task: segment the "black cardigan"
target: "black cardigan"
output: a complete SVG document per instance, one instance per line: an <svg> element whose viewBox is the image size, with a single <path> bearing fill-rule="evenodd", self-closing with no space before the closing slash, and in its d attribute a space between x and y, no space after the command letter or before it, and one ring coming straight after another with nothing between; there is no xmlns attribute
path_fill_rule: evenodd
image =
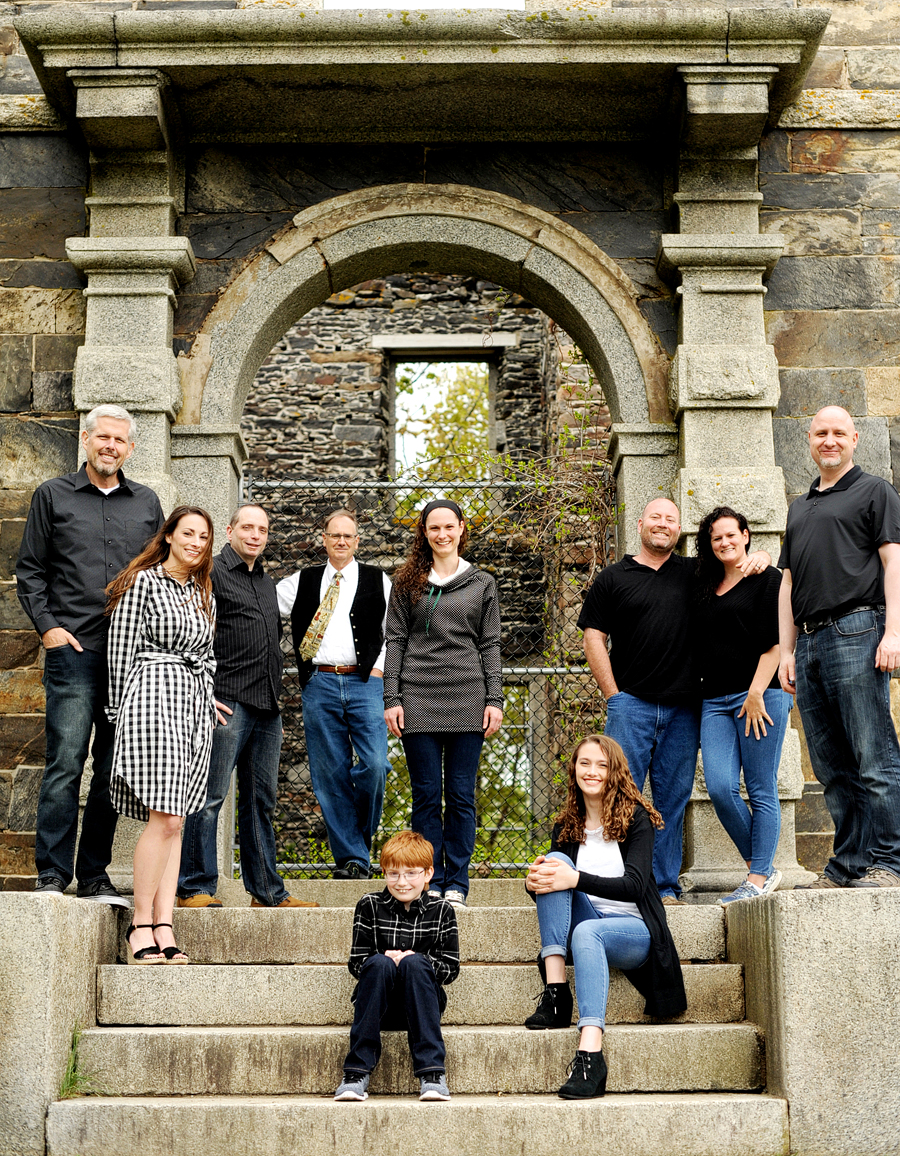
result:
<svg viewBox="0 0 900 1156"><path fill-rule="evenodd" d="M681 966L652 870L652 859L655 831L646 810L638 804L626 836L620 845L625 871L623 877L603 877L581 872L576 890L590 896L635 903L650 933L651 945L647 960L640 967L622 972L646 1000L644 1014L658 1018L672 1018L684 1013L687 1005ZM576 864L580 844L559 841L560 825L553 827L550 851L564 853Z"/></svg>

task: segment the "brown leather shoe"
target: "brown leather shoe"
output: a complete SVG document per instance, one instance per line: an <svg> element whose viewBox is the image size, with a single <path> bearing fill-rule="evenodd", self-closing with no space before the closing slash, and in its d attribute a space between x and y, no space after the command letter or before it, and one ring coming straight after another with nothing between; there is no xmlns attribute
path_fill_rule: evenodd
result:
<svg viewBox="0 0 900 1156"><path fill-rule="evenodd" d="M668 894L662 897L662 903L666 906L682 906L687 904L673 895Z"/></svg>
<svg viewBox="0 0 900 1156"><path fill-rule="evenodd" d="M299 900L293 896L289 895L278 904L274 905L268 909L305 908L318 908L320 905L316 902ZM268 906L259 902L255 897L251 897L251 902L250 906L254 908L265 908Z"/></svg>
<svg viewBox="0 0 900 1156"><path fill-rule="evenodd" d="M182 908L222 908L223 904L214 896L204 893L200 893L186 898L177 897L177 907Z"/></svg>

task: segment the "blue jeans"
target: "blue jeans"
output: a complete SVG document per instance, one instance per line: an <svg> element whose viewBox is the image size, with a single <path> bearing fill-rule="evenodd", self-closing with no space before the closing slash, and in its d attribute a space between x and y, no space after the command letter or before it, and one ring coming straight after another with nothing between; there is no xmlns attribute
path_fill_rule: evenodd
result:
<svg viewBox="0 0 900 1156"><path fill-rule="evenodd" d="M86 650L79 652L67 645L46 650L43 680L46 696L46 760L37 809L35 857L39 878L56 877L67 886L75 876L81 885L108 880L107 869L112 856L112 847L118 814L111 803L109 790L115 728L107 721L104 710L108 702L108 667L105 653ZM93 758L93 774L82 822L82 829L75 860L80 784L89 750Z"/></svg>
<svg viewBox="0 0 900 1156"><path fill-rule="evenodd" d="M372 840L380 821L388 769L386 724L384 718L383 680L372 675L366 682L357 674L342 675L315 670L302 692L303 721L313 788L321 808L334 861L339 868L355 862L368 870Z"/></svg>
<svg viewBox="0 0 900 1156"><path fill-rule="evenodd" d="M842 886L862 876L869 867L884 867L900 875L900 748L890 712L890 676L874 667L875 654L884 631L885 613L869 610L849 614L812 634L799 633L796 649L797 697L814 772L824 788L824 797L835 826L834 852L824 872Z"/></svg>
<svg viewBox="0 0 900 1156"><path fill-rule="evenodd" d="M457 732L405 734L402 739L412 788L411 827L431 842L434 848L434 875L429 887L436 890L455 889L467 896L469 888L468 870L475 844L476 826L475 791L480 755L484 740L483 733Z"/></svg>
<svg viewBox="0 0 900 1156"><path fill-rule="evenodd" d="M355 996L354 1018L350 1033L350 1048L344 1062L345 1072L372 1072L381 1055L381 1031L406 1029L415 1075L445 1070L445 1047L440 1026L441 1011L445 998L430 961L425 954L417 953L406 957L398 964L383 954L374 954L363 963Z"/></svg>
<svg viewBox="0 0 900 1156"><path fill-rule="evenodd" d="M706 786L720 821L744 860L750 862L750 873L767 876L771 873L781 825L781 816L777 790L777 774L790 707L790 696L780 689L770 688L763 693L765 708L773 722L766 725L767 735L756 739L752 729L749 737L745 735L746 719L737 717L747 697L747 692L703 700L700 737ZM750 805L750 810L740 795L740 775L742 766Z"/></svg>
<svg viewBox="0 0 900 1156"><path fill-rule="evenodd" d="M620 691L608 700L605 734L620 743L626 755L633 778L641 791L649 772L654 805L664 819L665 827L656 833L653 855L653 871L660 894L680 896L681 890L678 879L682 861L684 812L693 788L699 744L699 712L692 708L653 703Z"/></svg>
<svg viewBox="0 0 900 1156"><path fill-rule="evenodd" d="M577 1027L594 1026L604 1029L609 987L609 966L629 970L641 966L650 954L650 933L642 919L631 915L603 915L596 910L587 895L572 889L536 895L541 942L541 958L558 955L566 958L570 950L573 962L579 1015ZM562 853L554 852L547 856L574 867L572 860Z"/></svg>
<svg viewBox="0 0 900 1156"><path fill-rule="evenodd" d="M186 816L183 833L181 864L177 894L183 899L200 893L215 895L218 879L216 835L220 810L228 792L233 770L237 768L238 824L242 877L246 890L265 906L275 906L287 897L288 893L276 869L276 847L272 821L276 805L278 774L282 741L282 721L278 712L263 712L233 701L219 698L235 713L227 717L227 725L217 725L214 730L206 802L201 810Z"/></svg>

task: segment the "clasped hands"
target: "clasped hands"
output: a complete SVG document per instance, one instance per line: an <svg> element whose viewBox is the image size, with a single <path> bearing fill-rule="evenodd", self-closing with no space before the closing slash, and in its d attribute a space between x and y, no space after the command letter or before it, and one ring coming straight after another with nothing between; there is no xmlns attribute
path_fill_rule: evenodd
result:
<svg viewBox="0 0 900 1156"><path fill-rule="evenodd" d="M412 956L416 953L411 950L406 950L392 949L384 952L385 957L391 959L398 967L402 960L408 956Z"/></svg>
<svg viewBox="0 0 900 1156"><path fill-rule="evenodd" d="M529 868L525 881L527 889L538 894L574 889L579 881L580 873L568 864L558 859L546 857L542 855L536 858Z"/></svg>

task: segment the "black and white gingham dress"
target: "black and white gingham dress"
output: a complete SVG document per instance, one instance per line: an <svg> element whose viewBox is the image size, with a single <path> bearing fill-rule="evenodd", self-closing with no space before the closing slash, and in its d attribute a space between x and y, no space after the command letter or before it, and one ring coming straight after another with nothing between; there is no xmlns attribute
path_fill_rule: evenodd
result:
<svg viewBox="0 0 900 1156"><path fill-rule="evenodd" d="M112 614L109 635L109 716L116 726L110 793L113 805L120 813L146 822L150 810L185 816L200 809L205 804L215 712L213 694L214 659L213 654L214 624L204 614L192 579L184 587L159 567L138 574L132 587L123 595Z"/></svg>

